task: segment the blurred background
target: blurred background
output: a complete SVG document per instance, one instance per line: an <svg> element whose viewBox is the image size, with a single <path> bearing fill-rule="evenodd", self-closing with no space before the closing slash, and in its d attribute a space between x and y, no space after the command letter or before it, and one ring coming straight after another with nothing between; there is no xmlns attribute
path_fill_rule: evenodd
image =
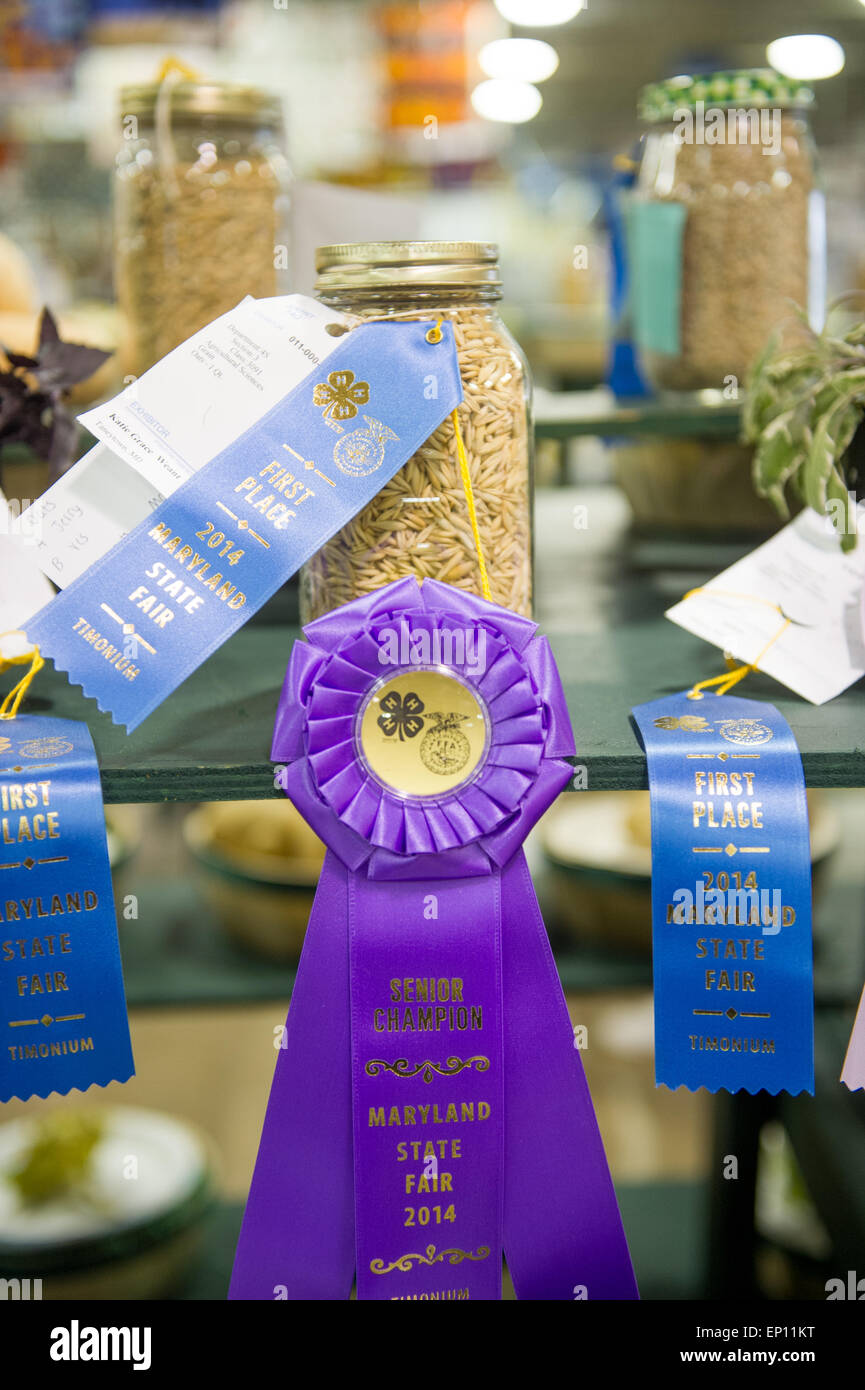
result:
<svg viewBox="0 0 865 1390"><path fill-rule="evenodd" d="M505 321L526 354L535 384L535 615L555 641L575 643L569 676L579 689L581 642L639 626L774 531L781 521L753 491L740 414L755 351L798 301L819 329L827 298L865 288L865 0L728 0L720 7L686 0L422 0L421 4L359 0L0 0L0 345L19 354L36 350L40 312L49 306L65 338L112 354L71 396L71 409L104 399L245 294L314 293L316 246L359 239L497 242ZM138 1076L99 1095L7 1105L0 1119L0 1276L43 1277L47 1296L223 1298L279 1039L320 862L320 848L283 801L109 806L120 932ZM530 855L574 1023L588 1030L584 1057L645 1298L824 1297L825 1280L865 1259L863 1100L836 1082L865 968L865 794L853 788L812 794L817 988L821 1019L817 1100L674 1093L653 1088L648 793L589 789L591 795L562 798L531 840ZM782 112L778 151L702 150L672 167L666 154L675 104L714 100ZM53 461L21 435L0 437L2 488L12 503L33 498L94 441L82 433ZM287 587L255 621L291 630L297 622L297 585ZM656 215L676 205L707 228L698 248ZM651 295L658 283L674 285L682 319L669 327ZM184 205L171 233L177 284L165 279L166 209ZM135 1184L117 1177L128 1158L141 1160Z"/></svg>

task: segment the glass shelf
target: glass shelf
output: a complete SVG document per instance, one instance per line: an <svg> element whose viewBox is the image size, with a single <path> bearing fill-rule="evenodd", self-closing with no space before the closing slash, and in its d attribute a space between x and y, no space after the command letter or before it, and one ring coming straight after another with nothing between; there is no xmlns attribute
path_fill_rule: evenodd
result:
<svg viewBox="0 0 865 1390"><path fill-rule="evenodd" d="M703 541L693 535L654 540L649 554L626 530L626 512L616 488L539 491L536 504L538 534L545 538L536 555L537 617L558 662L574 730L578 764L585 766L587 790L641 789L647 785L645 759L630 720L630 707L681 690L724 669L721 652L664 619L664 611L688 589L703 583L754 545L755 541L721 536ZM87 721L96 742L106 803L255 799L279 796L269 755L275 713L291 649L300 632L296 624L296 588L287 586L188 679L130 736L48 663L34 683L24 711ZM853 687L824 707L813 707L764 675L755 672L736 693L773 702L787 718L798 740L808 784L814 787L865 787L865 729L861 686ZM573 529L570 504L573 499L588 499L589 529ZM15 683L20 667L0 674L0 694Z"/></svg>
<svg viewBox="0 0 865 1390"><path fill-rule="evenodd" d="M610 392L601 389L593 391L554 392L537 391L534 414L537 438L567 439L583 436L630 437L645 436L704 437L736 439L741 430L741 403L715 399L720 393L706 393L714 399L706 402L699 393L684 394L680 397L637 401L627 404L617 402Z"/></svg>
<svg viewBox="0 0 865 1390"><path fill-rule="evenodd" d="M279 796L269 755L276 707L290 650L299 630L287 627L250 626L240 631L205 663L130 736L49 665L40 675L26 712L83 720L89 724L99 757L105 803L251 799ZM645 759L630 721L630 705L672 693L722 669L721 654L659 616L647 620L640 614L646 595L629 611L611 612L609 629L572 635L546 628L559 666L573 724L579 764L585 766L587 790L635 789L647 786ZM773 701L791 724L801 750L807 783L815 787L865 786L865 740L861 691L854 688L832 701L831 709L810 706L761 674L748 677L746 696ZM3 675L3 689L12 684L9 672Z"/></svg>

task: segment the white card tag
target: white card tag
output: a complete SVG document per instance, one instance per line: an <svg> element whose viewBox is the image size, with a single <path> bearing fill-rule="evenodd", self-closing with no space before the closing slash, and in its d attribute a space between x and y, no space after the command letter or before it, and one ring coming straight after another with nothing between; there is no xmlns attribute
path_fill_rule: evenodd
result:
<svg viewBox="0 0 865 1390"><path fill-rule="evenodd" d="M13 524L13 514L5 497L0 490L0 656L8 660L27 654L33 649L23 633L14 631L20 628L54 596L54 591L41 572L35 558L35 550L26 548L10 537L10 531Z"/></svg>
<svg viewBox="0 0 865 1390"><path fill-rule="evenodd" d="M29 539L39 536L34 553L41 568L61 589L79 576L205 464L258 421L338 346L341 338L326 331L329 325L351 326L355 320L305 296L291 295L262 300L248 298L172 351L115 398L83 414L78 419L101 441L22 515L13 531Z"/></svg>
<svg viewBox="0 0 865 1390"><path fill-rule="evenodd" d="M666 612L667 618L746 663L751 663L815 705L826 703L865 674L865 642L860 609L865 568L865 511L860 509L860 536L855 550L844 555L831 522L807 508L779 533Z"/></svg>
<svg viewBox="0 0 865 1390"><path fill-rule="evenodd" d="M35 562L60 588L64 588L128 533L163 501L163 495L147 480L103 444L98 443L24 512L14 528L25 546L30 544Z"/></svg>

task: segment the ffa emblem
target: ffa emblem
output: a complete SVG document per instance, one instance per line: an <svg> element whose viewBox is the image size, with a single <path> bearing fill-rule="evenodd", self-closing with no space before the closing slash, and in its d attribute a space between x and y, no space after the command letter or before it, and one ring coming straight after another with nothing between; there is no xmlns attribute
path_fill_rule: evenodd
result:
<svg viewBox="0 0 865 1390"><path fill-rule="evenodd" d="M731 742L744 745L764 744L773 738L773 731L759 720L750 718L720 721L719 727L722 737Z"/></svg>
<svg viewBox="0 0 865 1390"><path fill-rule="evenodd" d="M670 731L678 729L687 732L711 732L711 726L704 718L697 716L660 716L653 721L656 728Z"/></svg>
<svg viewBox="0 0 865 1390"><path fill-rule="evenodd" d="M425 733L419 749L421 758L425 766L432 772L439 775L449 775L457 772L466 765L471 755L471 747L468 739L458 727L459 723L470 716L458 714L430 713L429 718L438 722Z"/></svg>
<svg viewBox="0 0 865 1390"><path fill-rule="evenodd" d="M313 393L313 401L316 406L324 407L323 419L325 424L339 433L343 432L339 421L354 418L358 412L358 407L369 402L370 389L368 383L356 380L353 371L345 370L330 373L325 383L316 384Z"/></svg>
<svg viewBox="0 0 865 1390"><path fill-rule="evenodd" d="M425 705L415 693L407 692L404 699L394 690L383 697L380 705L382 712L377 719L377 723L388 738L397 733L400 741L413 738L422 730L425 722L421 715Z"/></svg>
<svg viewBox="0 0 865 1390"><path fill-rule="evenodd" d="M344 474L354 477L364 477L376 471L384 460L386 442L399 439L397 435L381 422L365 415L366 429L352 431L337 442L334 449L334 462Z"/></svg>
<svg viewBox="0 0 865 1390"><path fill-rule="evenodd" d="M32 758L58 757L73 751L73 744L60 738L51 737L40 739L35 739L20 745L18 752L20 756Z"/></svg>
<svg viewBox="0 0 865 1390"><path fill-rule="evenodd" d="M11 740L6 737L0 737L0 752L4 752L8 751L11 747Z"/></svg>

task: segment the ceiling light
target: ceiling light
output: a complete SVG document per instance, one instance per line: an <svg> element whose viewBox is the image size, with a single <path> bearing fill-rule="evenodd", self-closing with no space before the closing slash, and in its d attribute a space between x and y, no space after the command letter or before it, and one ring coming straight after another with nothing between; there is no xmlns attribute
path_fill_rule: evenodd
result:
<svg viewBox="0 0 865 1390"><path fill-rule="evenodd" d="M838 41L828 35L810 34L784 36L772 42L767 46L767 58L771 66L786 77L798 80L817 80L832 77L843 69L845 61L844 49Z"/></svg>
<svg viewBox="0 0 865 1390"><path fill-rule="evenodd" d="M504 79L492 79L480 83L471 94L471 103L478 115L488 120L516 124L527 122L536 116L542 105L542 97L537 88L527 82Z"/></svg>
<svg viewBox="0 0 865 1390"><path fill-rule="evenodd" d="M531 83L544 81L555 72L559 64L558 54L551 45L541 40L520 38L506 38L487 43L480 51L479 62L481 69L491 79L516 79Z"/></svg>
<svg viewBox="0 0 865 1390"><path fill-rule="evenodd" d="M503 17L511 23L523 27L546 27L565 23L574 18L587 4L587 0L495 0L496 8Z"/></svg>

